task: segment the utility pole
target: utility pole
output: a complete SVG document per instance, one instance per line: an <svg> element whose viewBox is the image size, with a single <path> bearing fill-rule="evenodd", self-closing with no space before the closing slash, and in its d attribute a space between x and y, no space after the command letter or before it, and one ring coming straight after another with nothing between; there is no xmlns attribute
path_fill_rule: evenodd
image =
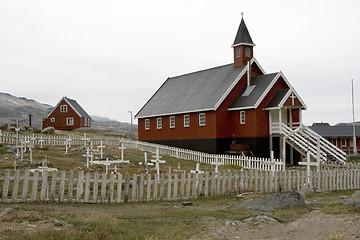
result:
<svg viewBox="0 0 360 240"><path fill-rule="evenodd" d="M353 155L356 156L357 154L356 138L355 123L355 112L354 108L355 110L354 103L354 94L353 83L353 79L351 80L352 86L352 106L353 122Z"/></svg>
<svg viewBox="0 0 360 240"><path fill-rule="evenodd" d="M131 133L133 130L133 118L132 111L130 110L127 111L130 113L131 119Z"/></svg>

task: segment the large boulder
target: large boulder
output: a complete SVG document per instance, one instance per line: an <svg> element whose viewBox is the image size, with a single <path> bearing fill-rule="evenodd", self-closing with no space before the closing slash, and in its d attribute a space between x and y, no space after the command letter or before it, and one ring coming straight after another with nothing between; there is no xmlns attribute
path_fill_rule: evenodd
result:
<svg viewBox="0 0 360 240"><path fill-rule="evenodd" d="M45 128L41 131L41 133L48 134L54 134L55 132L55 128L50 126Z"/></svg>
<svg viewBox="0 0 360 240"><path fill-rule="evenodd" d="M284 192L270 194L264 197L246 200L236 205L235 207L240 207L251 210L262 211L272 211L278 208L281 208L289 206L294 207L298 207L305 206L305 202L303 196L302 198L301 194L295 191L286 191Z"/></svg>

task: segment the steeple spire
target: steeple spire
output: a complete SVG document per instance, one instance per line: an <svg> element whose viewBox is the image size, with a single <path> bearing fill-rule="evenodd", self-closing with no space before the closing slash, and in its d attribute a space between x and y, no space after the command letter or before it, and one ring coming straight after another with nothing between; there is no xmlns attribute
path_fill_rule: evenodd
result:
<svg viewBox="0 0 360 240"><path fill-rule="evenodd" d="M253 48L255 45L252 40L243 18L243 13L241 13L242 17L232 48L234 49L234 67L238 67L244 65L248 61L252 59L253 55Z"/></svg>

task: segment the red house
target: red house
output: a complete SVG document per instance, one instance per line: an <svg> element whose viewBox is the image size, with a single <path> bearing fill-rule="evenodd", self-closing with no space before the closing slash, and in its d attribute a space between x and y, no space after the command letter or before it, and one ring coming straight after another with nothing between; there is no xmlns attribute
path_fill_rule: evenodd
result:
<svg viewBox="0 0 360 240"><path fill-rule="evenodd" d="M242 19L232 46L234 57L233 63L179 76L168 78L135 116L138 120L138 132L139 140L201 151L211 153L230 153L242 151L260 157L269 157L271 149L275 151L275 157L280 157L280 153L288 155L292 162L294 156L306 155L302 149L283 133L285 128L293 129L300 126L302 121L302 110L306 110L307 107L299 95L291 85L282 72L266 73L254 56L254 44L243 19Z"/></svg>
<svg viewBox="0 0 360 240"><path fill-rule="evenodd" d="M65 97L64 96L49 114L48 114L47 118L43 119L43 128L50 126L54 127L55 129L62 130L73 130L82 127L91 127L91 118L79 104L75 100Z"/></svg>

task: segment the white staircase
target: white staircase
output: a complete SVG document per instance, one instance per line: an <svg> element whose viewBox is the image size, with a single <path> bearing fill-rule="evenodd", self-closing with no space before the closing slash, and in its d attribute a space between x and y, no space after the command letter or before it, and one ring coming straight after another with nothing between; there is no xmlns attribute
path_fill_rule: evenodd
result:
<svg viewBox="0 0 360 240"><path fill-rule="evenodd" d="M312 130L306 126L301 124L300 126L294 129L290 128L286 124L277 122L278 123L272 123L272 134L276 134L283 135L285 138L286 143L287 143L303 155L306 156L307 152L310 152L310 157L317 161L329 161L327 160L342 162L343 164L346 160L346 153Z"/></svg>

